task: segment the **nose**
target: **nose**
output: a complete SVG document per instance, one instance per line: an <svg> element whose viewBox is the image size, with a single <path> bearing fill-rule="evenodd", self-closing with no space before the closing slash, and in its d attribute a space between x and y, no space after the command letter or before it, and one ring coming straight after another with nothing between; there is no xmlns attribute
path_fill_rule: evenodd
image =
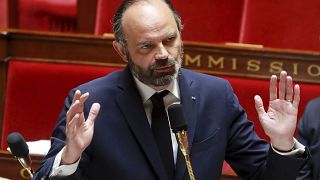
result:
<svg viewBox="0 0 320 180"><path fill-rule="evenodd" d="M161 43L159 46L159 47L155 56L156 61L158 59L167 59L169 55L169 53L164 45Z"/></svg>

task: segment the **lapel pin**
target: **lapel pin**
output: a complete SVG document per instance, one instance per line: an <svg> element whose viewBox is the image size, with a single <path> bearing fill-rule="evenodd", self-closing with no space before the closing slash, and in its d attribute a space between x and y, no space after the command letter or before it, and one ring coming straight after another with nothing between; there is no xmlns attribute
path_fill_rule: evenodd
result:
<svg viewBox="0 0 320 180"><path fill-rule="evenodd" d="M191 96L191 98L192 100L196 100L196 97L195 96Z"/></svg>

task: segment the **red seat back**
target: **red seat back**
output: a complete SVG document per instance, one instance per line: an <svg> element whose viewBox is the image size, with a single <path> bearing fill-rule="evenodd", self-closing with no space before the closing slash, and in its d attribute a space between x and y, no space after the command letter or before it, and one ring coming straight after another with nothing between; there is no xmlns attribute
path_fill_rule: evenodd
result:
<svg viewBox="0 0 320 180"><path fill-rule="evenodd" d="M182 16L182 21L185 27L182 34L184 40L193 41L216 42L223 42L227 41L238 42L240 32L242 9L244 0L199 0L195 1L175 0L172 3L177 11ZM98 0L98 6L96 20L95 34L112 33L112 29L113 15L122 1L120 0Z"/></svg>
<svg viewBox="0 0 320 180"><path fill-rule="evenodd" d="M316 0L305 1L297 0L280 0L268 1L246 0L245 9L243 19L240 42L241 43L261 44L268 47L283 48L310 50L320 50L320 23L319 19L320 13L320 1Z"/></svg>
<svg viewBox="0 0 320 180"><path fill-rule="evenodd" d="M49 139L59 114L62 109L64 100L70 90L75 87L83 83L114 71L121 68L114 68L99 66L80 65L70 64L45 63L39 62L27 62L10 60L8 66L5 108L4 113L1 147L3 149L7 148L6 139L7 135L14 131L20 132L25 138L28 141L43 139Z"/></svg>
<svg viewBox="0 0 320 180"><path fill-rule="evenodd" d="M77 11L77 0L18 0L18 13L17 28L23 29L36 30L53 31L68 32L72 32L75 30L75 26Z"/></svg>
<svg viewBox="0 0 320 180"><path fill-rule="evenodd" d="M8 5L7 0L0 0L0 29L3 28L7 28L8 26Z"/></svg>

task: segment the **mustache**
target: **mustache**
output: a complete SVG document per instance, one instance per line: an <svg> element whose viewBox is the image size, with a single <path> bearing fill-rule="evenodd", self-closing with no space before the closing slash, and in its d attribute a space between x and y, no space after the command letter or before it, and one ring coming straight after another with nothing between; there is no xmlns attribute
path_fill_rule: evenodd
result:
<svg viewBox="0 0 320 180"><path fill-rule="evenodd" d="M168 58L164 59L160 59L156 60L153 64L151 64L149 68L152 70L154 70L154 69L163 67L167 66L171 66L176 64L176 60L175 62L174 58Z"/></svg>

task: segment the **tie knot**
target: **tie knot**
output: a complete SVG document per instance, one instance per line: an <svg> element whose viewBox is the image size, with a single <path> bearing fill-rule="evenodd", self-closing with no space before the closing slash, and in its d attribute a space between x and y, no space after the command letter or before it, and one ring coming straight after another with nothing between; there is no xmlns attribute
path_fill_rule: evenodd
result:
<svg viewBox="0 0 320 180"><path fill-rule="evenodd" d="M157 107L161 106L165 106L163 104L163 97L164 97L170 92L167 90L163 90L165 91L162 91L158 93L154 93L150 98L151 102L152 102L153 106L157 106Z"/></svg>

